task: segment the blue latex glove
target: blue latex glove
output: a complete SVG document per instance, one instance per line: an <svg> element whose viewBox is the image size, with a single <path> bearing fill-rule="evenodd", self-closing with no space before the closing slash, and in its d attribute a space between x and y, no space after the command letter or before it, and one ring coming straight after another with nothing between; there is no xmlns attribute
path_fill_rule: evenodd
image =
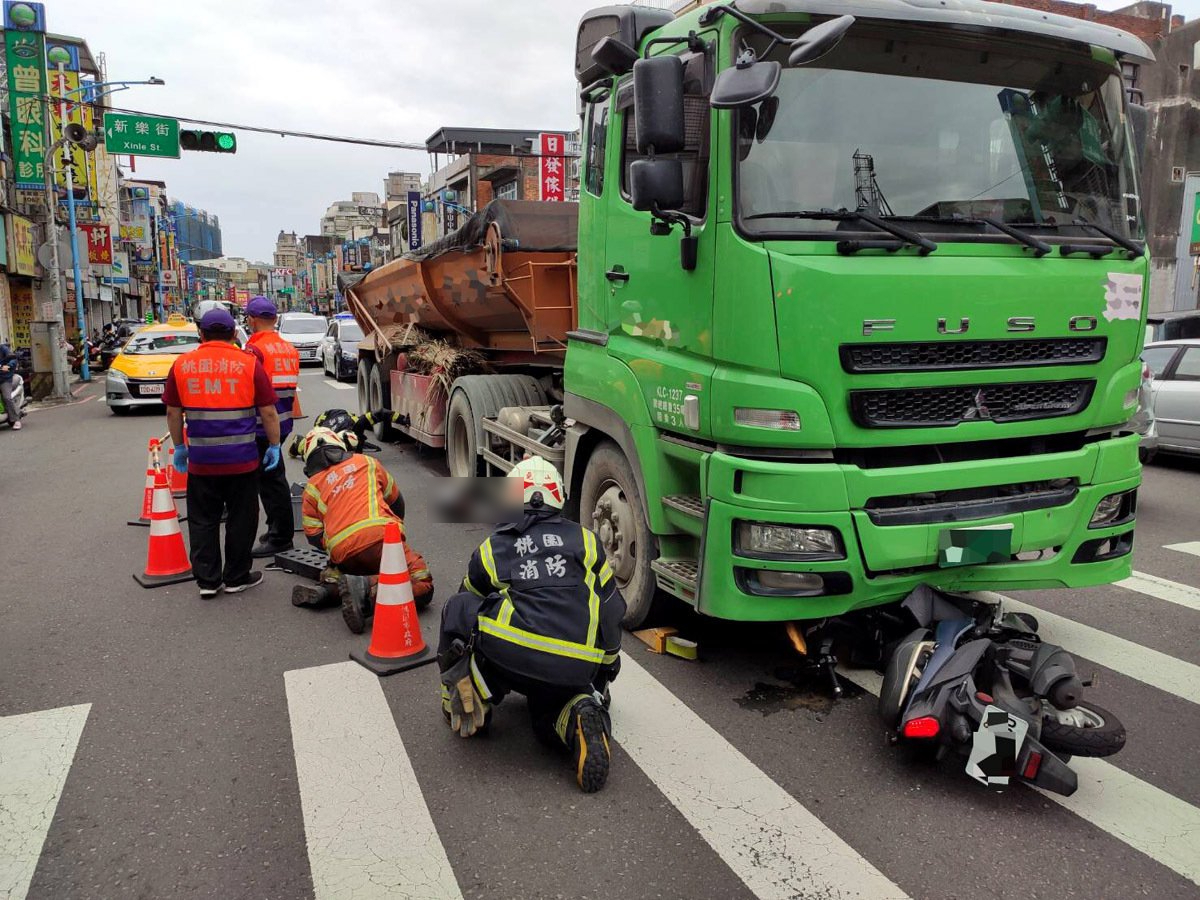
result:
<svg viewBox="0 0 1200 900"><path fill-rule="evenodd" d="M265 452L263 462L263 467L264 471L272 471L280 465L282 460L280 445L270 445Z"/></svg>
<svg viewBox="0 0 1200 900"><path fill-rule="evenodd" d="M172 464L175 470L186 474L188 466L188 450L187 446L176 446L173 451L172 458Z"/></svg>

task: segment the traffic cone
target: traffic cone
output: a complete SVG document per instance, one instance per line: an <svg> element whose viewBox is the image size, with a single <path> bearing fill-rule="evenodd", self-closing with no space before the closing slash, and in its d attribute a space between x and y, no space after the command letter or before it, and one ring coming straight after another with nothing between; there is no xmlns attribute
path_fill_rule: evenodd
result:
<svg viewBox="0 0 1200 900"><path fill-rule="evenodd" d="M297 385L293 400L292 419L294 420L301 419L305 417L302 411L299 399L300 388Z"/></svg>
<svg viewBox="0 0 1200 900"><path fill-rule="evenodd" d="M172 496L177 499L186 497L187 491L187 472L174 469L173 462L168 461L166 472Z"/></svg>
<svg viewBox="0 0 1200 900"><path fill-rule="evenodd" d="M399 525L393 521L386 526L370 645L367 649L351 651L350 657L380 676L386 676L434 662L436 657L425 644L421 632L405 557Z"/></svg>
<svg viewBox="0 0 1200 900"><path fill-rule="evenodd" d="M159 469L155 475L146 568L143 575L133 574L134 579L145 588L174 584L192 580L193 576L177 513L165 472Z"/></svg>
<svg viewBox="0 0 1200 900"><path fill-rule="evenodd" d="M150 438L148 446L148 455L142 504L139 518L126 521L128 525L137 526L149 526L151 522L151 516L155 478L155 470L159 464L158 455L158 441L154 438Z"/></svg>

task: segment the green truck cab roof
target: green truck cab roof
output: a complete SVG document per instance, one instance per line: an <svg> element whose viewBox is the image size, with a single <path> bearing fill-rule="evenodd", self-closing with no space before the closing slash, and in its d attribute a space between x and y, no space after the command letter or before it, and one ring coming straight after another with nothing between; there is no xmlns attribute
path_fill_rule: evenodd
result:
<svg viewBox="0 0 1200 900"><path fill-rule="evenodd" d="M803 13L825 16L851 15L862 18L934 24L1010 35L1023 34L1106 48L1121 57L1147 61L1155 60L1152 51L1141 39L1125 31L1094 22L986 0L739 0L738 9L751 16Z"/></svg>

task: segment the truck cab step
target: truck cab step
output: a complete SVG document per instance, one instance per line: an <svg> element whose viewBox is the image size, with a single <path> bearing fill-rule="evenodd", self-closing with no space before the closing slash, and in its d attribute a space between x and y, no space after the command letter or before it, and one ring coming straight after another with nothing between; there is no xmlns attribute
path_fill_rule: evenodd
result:
<svg viewBox="0 0 1200 900"><path fill-rule="evenodd" d="M703 499L697 495L682 495L670 495L663 497L662 502L664 506L678 511L686 515L699 519L704 517L705 512Z"/></svg>
<svg viewBox="0 0 1200 900"><path fill-rule="evenodd" d="M661 589L690 603L695 603L698 580L698 562L693 559L657 559L651 562L651 567L656 576L656 581Z"/></svg>

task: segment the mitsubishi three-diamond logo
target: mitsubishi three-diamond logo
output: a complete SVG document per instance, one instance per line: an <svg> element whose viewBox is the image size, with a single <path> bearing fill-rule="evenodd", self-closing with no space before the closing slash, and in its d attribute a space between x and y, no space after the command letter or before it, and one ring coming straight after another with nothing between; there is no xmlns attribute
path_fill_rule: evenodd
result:
<svg viewBox="0 0 1200 900"><path fill-rule="evenodd" d="M985 402L984 392L981 388L974 395L971 406L967 407L962 416L962 420L981 419L991 419L991 414Z"/></svg>

